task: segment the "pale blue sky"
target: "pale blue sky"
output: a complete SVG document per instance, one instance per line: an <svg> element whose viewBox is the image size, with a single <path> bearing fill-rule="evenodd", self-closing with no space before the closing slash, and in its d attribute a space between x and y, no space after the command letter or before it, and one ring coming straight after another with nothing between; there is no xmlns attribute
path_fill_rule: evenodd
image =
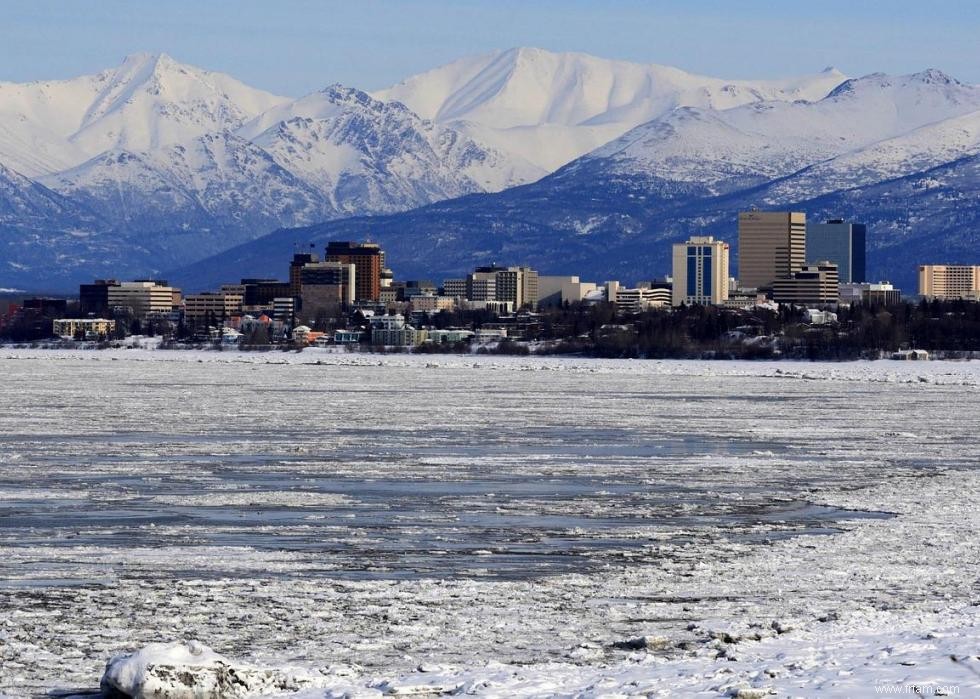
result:
<svg viewBox="0 0 980 699"><path fill-rule="evenodd" d="M966 82L980 83L980 0L812 0L804 3L793 0L522 0L322 0L92 0L85 2L46 0L0 0L0 80L22 81L70 77L117 65L126 54L142 51L167 52L182 62L229 73L252 85L285 95L300 95L335 82L372 90L467 54L517 46L580 51L606 57L673 65L690 71L728 78L771 78L817 71L831 64L853 76L872 72L907 73L935 66Z"/></svg>

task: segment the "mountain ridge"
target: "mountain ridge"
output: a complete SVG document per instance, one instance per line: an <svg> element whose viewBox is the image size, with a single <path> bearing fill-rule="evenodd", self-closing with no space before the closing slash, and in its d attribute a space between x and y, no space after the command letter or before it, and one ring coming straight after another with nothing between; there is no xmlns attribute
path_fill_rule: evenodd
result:
<svg viewBox="0 0 980 699"><path fill-rule="evenodd" d="M771 207L834 200L853 207L833 216L874 216L842 193L862 188L875 193L888 182L911 201L922 201L953 215L938 196L921 197L905 180L934 167L951 178L947 195L960 198L971 211L975 201L966 165L942 167L976 154L980 89L933 68L900 77L877 73L851 79L836 69L777 81L731 81L694 75L679 69L524 48L466 57L372 94L336 83L294 100L251 88L229 76L184 65L163 54L135 54L113 69L71 80L0 85L0 163L6 166L0 194L0 286L22 286L42 269L73 283L97 272L129 277L175 271L281 229L335 230L346 235L367 234L363 221L400 221L415 238L395 241L391 258L416 271L426 250L437 249L445 271L512 255L531 261L557 256L595 271L632 275L641 259L660 265L664 236L708 232L709 223L732 220L722 201ZM889 232L915 248L916 235L933 236L936 222L911 220ZM52 249L61 261L53 271L43 258ZM602 255L611 256L605 269L595 261Z"/></svg>

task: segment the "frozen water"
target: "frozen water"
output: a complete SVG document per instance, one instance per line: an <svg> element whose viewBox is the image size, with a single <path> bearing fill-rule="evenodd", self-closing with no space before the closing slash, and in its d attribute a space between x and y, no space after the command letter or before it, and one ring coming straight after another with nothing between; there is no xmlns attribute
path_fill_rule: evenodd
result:
<svg viewBox="0 0 980 699"><path fill-rule="evenodd" d="M648 362L509 358L163 352L0 351L0 692L16 694L97 686L108 658L155 643L193 639L249 667L305 666L313 673L309 693L399 691L428 686L494 694L653 693L679 688L724 694L743 685L800 694L872 694L875 680L975 686L977 678L948 655L976 653L978 545L976 527L980 363L879 363L839 364Z"/></svg>

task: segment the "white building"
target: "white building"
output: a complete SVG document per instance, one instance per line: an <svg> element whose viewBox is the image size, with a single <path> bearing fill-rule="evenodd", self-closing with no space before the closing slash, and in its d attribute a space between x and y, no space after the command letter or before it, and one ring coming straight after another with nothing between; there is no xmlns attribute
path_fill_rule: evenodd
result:
<svg viewBox="0 0 980 699"><path fill-rule="evenodd" d="M721 241L717 241L711 236L692 236L688 241L673 245L673 285L672 302L674 306L686 305L723 305L729 296L729 245Z"/></svg>
<svg viewBox="0 0 980 699"><path fill-rule="evenodd" d="M596 291L597 283L582 282L578 276L556 276L546 275L538 277L539 306L558 306L567 303L581 302L591 293Z"/></svg>
<svg viewBox="0 0 980 699"><path fill-rule="evenodd" d="M80 335L85 339L96 339L110 336L114 332L116 324L114 320L108 319L55 319L53 323L53 334L58 337L69 338L74 338Z"/></svg>
<svg viewBox="0 0 980 699"><path fill-rule="evenodd" d="M122 283L117 286L109 286L107 290L107 304L110 309L121 308L129 308L136 318L143 320L150 314L169 314L179 302L180 290L156 281L135 281Z"/></svg>
<svg viewBox="0 0 980 699"><path fill-rule="evenodd" d="M425 333L417 330L410 325L406 324L403 314L375 316L370 320L371 326L371 341L372 345L391 346L414 346L424 340Z"/></svg>

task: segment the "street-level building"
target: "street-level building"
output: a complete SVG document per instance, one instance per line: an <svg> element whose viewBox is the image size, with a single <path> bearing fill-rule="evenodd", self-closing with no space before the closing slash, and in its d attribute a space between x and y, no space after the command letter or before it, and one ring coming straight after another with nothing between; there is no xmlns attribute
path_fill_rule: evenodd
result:
<svg viewBox="0 0 980 699"><path fill-rule="evenodd" d="M107 338L114 332L116 324L115 320L98 318L86 318L82 319L54 319L53 324L53 335L60 337L69 338L96 339Z"/></svg>
<svg viewBox="0 0 980 699"><path fill-rule="evenodd" d="M473 339L474 335L473 331L466 329L449 328L451 329L428 329L426 342L433 344L457 344L461 342L468 342Z"/></svg>
<svg viewBox="0 0 980 699"><path fill-rule="evenodd" d="M455 306L455 299L448 296L439 296L432 294L420 294L409 297L410 305L412 312L417 312L436 313L445 310L452 310Z"/></svg>
<svg viewBox="0 0 980 699"><path fill-rule="evenodd" d="M406 324L404 316L400 314L375 316L370 319L371 329L371 344L381 346L415 346L425 340L425 331L417 331L413 326Z"/></svg>
<svg viewBox="0 0 980 699"><path fill-rule="evenodd" d="M673 279L671 297L673 306L688 305L723 305L729 294L729 245L711 236L693 236L683 243L673 244Z"/></svg>
<svg viewBox="0 0 980 699"><path fill-rule="evenodd" d="M877 282L879 283L841 284L839 296L840 302L846 304L893 305L901 302L901 290L895 288L890 282Z"/></svg>

